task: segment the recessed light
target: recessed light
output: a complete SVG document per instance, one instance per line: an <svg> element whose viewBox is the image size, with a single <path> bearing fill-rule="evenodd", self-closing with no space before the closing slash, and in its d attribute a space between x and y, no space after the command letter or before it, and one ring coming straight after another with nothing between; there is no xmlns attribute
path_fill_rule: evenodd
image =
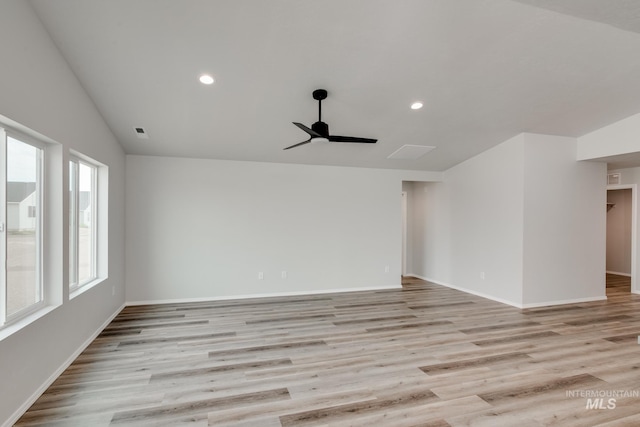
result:
<svg viewBox="0 0 640 427"><path fill-rule="evenodd" d="M209 85L213 84L214 83L214 79L211 75L205 74L204 74L199 77L199 81L204 84Z"/></svg>
<svg viewBox="0 0 640 427"><path fill-rule="evenodd" d="M418 101L411 104L411 109L416 110L421 109L423 107L423 103Z"/></svg>

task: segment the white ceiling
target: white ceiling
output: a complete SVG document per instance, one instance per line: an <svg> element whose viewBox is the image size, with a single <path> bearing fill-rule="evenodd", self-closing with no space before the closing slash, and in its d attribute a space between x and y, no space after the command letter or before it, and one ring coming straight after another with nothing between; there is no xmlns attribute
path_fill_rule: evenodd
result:
<svg viewBox="0 0 640 427"><path fill-rule="evenodd" d="M523 131L577 137L640 111L640 1L634 0L251 0L32 0L34 9L127 153L256 161L442 171ZM310 126L317 118L317 104L310 95L315 88L327 88L330 96L323 103L323 120L328 123L332 134L378 138L378 144L310 144L284 152L282 148L307 139L307 135L290 122L297 121ZM405 144L438 147L417 160L387 159L389 155ZM206 87L196 80L202 72L214 74L217 83ZM144 127L150 139L138 139L133 127ZM423 100L425 107L415 112L408 107L415 100Z"/></svg>

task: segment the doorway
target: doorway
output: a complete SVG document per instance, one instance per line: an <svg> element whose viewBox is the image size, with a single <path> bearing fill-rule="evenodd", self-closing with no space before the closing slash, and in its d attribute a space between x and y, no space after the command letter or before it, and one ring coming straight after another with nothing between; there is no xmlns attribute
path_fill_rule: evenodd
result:
<svg viewBox="0 0 640 427"><path fill-rule="evenodd" d="M635 273L637 261L636 256L636 196L635 185L617 185L607 187L607 203L606 260L606 287L607 295L633 292L637 291L635 277Z"/></svg>
<svg viewBox="0 0 640 427"><path fill-rule="evenodd" d="M407 244L408 215L408 211L407 192L402 190L401 195L402 219L402 258L402 271L401 275L402 277L406 276L407 272L407 259L408 255Z"/></svg>

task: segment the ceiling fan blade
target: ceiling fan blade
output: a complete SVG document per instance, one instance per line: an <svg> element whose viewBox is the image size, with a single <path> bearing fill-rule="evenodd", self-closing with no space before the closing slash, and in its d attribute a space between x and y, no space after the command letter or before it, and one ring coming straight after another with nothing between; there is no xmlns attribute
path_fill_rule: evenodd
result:
<svg viewBox="0 0 640 427"><path fill-rule="evenodd" d="M328 137L329 141L333 142L356 143L376 143L377 139L364 138L356 137L344 136L332 135Z"/></svg>
<svg viewBox="0 0 640 427"><path fill-rule="evenodd" d="M293 145L285 148L282 150L287 150L293 148L310 143L312 141L311 137L310 139Z"/></svg>
<svg viewBox="0 0 640 427"><path fill-rule="evenodd" d="M312 137L322 137L322 135L321 135L310 128L300 123L294 122L292 123L307 133Z"/></svg>

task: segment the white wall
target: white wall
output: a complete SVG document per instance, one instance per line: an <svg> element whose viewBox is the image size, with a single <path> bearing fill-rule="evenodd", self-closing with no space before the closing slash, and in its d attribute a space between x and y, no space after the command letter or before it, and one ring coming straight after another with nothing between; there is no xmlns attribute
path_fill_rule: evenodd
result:
<svg viewBox="0 0 640 427"><path fill-rule="evenodd" d="M519 135L445 172L444 177L449 200L451 265L449 283L465 290L517 305L522 300L523 224L523 136Z"/></svg>
<svg viewBox="0 0 640 427"><path fill-rule="evenodd" d="M396 287L400 285L401 263L401 192L403 179L439 179L440 173L397 171L194 159L127 156L127 186L126 205L127 233L126 244L127 258L134 261L127 263L127 302L211 299L251 295L304 293L334 290ZM258 280L258 272L263 272L264 280ZM281 271L287 271L287 279L281 277Z"/></svg>
<svg viewBox="0 0 640 427"><path fill-rule="evenodd" d="M576 158L579 160L586 160L631 153L640 152L640 114L636 114L578 138L578 146Z"/></svg>
<svg viewBox="0 0 640 427"><path fill-rule="evenodd" d="M631 258L632 224L632 189L607 190L607 203L612 203L613 207L607 209L606 256L606 270L610 273L626 275L631 275Z"/></svg>
<svg viewBox="0 0 640 427"><path fill-rule="evenodd" d="M8 230L16 230L20 229L20 202L12 202L7 204L7 208L6 221Z"/></svg>
<svg viewBox="0 0 640 427"><path fill-rule="evenodd" d="M413 275L520 307L604 298L605 240L605 218L604 213L606 164L593 162L576 162L576 139L528 134L522 134L446 171L441 183L414 184L411 196L413 200Z"/></svg>
<svg viewBox="0 0 640 427"><path fill-rule="evenodd" d="M414 189L414 218L421 218L419 222L411 224L414 231L413 260L414 274L419 277L514 305L520 304L522 299L523 227L523 167L524 137L519 135L446 171L442 183L417 184Z"/></svg>
<svg viewBox="0 0 640 427"><path fill-rule="evenodd" d="M525 134L524 234L525 250L523 304L527 306L605 298L606 222L606 164L595 162L576 162L577 139L543 135Z"/></svg>
<svg viewBox="0 0 640 427"><path fill-rule="evenodd" d="M73 149L85 154L108 166L110 170L109 197L109 278L94 288L69 301L66 290L59 299L62 304L44 317L0 341L0 424L9 423L25 409L27 405L75 354L124 303L124 153L42 26L27 2L19 0L3 0L0 4L0 56L2 60L0 71L0 115L26 126L62 144L59 171L64 171L62 158L67 158L68 150ZM60 251L68 249L60 227L49 232L55 238ZM64 265L56 265L52 267L59 278L63 277ZM59 255L60 261L69 259Z"/></svg>
<svg viewBox="0 0 640 427"><path fill-rule="evenodd" d="M35 207L37 204L37 200L36 193L35 191L19 203L19 215L18 228L21 230L35 230L36 226L36 217L29 217L29 207ZM7 218L7 223L9 223L9 218Z"/></svg>

